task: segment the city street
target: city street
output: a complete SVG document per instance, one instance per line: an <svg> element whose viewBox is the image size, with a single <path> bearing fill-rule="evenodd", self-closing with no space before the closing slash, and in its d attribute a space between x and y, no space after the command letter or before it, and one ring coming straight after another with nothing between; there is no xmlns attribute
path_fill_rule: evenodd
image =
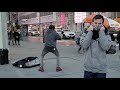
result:
<svg viewBox="0 0 120 90"><path fill-rule="evenodd" d="M33 68L26 68L26 69L14 67L13 68L12 63L13 63L21 59L31 56L35 56L40 57L42 50L44 46L44 45L42 42L42 37L41 39L38 37L27 37L29 38L24 38L23 42L22 40L20 46L12 46L14 45L9 46L9 56L10 64L6 65L0 65L0 78L83 78L84 76L83 77L84 72L83 67L84 59L84 55L82 52L80 53L77 52L78 47L73 40L64 40L58 41L58 42L57 46L60 53L61 66L63 70L64 71L58 72L55 71L56 67L56 58L54 54L50 53L48 53L45 57L44 61L45 65L45 72L39 72L38 69L39 68L38 66ZM120 78L120 60L119 51L118 54L114 55L107 55L108 59L108 71L107 78Z"/></svg>

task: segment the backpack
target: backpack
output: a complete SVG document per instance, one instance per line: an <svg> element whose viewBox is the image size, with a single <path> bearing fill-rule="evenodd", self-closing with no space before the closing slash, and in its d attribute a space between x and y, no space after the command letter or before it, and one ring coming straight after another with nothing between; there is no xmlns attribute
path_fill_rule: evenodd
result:
<svg viewBox="0 0 120 90"><path fill-rule="evenodd" d="M25 58L14 63L12 65L16 67L23 68L29 68L37 66L41 65L40 64L40 59L37 57L29 57Z"/></svg>
<svg viewBox="0 0 120 90"><path fill-rule="evenodd" d="M0 49L0 65L9 64L8 55L9 52L8 49Z"/></svg>

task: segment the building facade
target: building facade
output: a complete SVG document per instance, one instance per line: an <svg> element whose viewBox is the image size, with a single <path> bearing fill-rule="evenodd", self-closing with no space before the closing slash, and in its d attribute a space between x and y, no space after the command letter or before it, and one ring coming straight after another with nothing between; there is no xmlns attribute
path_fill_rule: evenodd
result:
<svg viewBox="0 0 120 90"><path fill-rule="evenodd" d="M82 28L82 24L77 25L74 21L74 12L18 12L18 24L21 25L25 25L29 28L28 29L34 28L37 29L41 32L42 32L43 28L48 28L49 25L52 24L56 26L57 27L62 27L62 29L69 29L76 32L81 30ZM87 16L93 13L100 14L101 14L105 16L113 19L117 17L117 18L120 17L120 13L118 12L86 12L86 16ZM77 27L81 27L79 28L77 30Z"/></svg>
<svg viewBox="0 0 120 90"><path fill-rule="evenodd" d="M18 12L18 22L19 20L18 24L20 25L24 25L25 27L25 25L29 28L27 29L31 29L33 28L38 29L41 33L43 29L44 28L48 28L48 26L52 24L56 26L57 27L61 27L62 25L62 28L67 29L68 29L71 24L72 24L71 21L70 17L68 12ZM72 21L74 20L72 16Z"/></svg>

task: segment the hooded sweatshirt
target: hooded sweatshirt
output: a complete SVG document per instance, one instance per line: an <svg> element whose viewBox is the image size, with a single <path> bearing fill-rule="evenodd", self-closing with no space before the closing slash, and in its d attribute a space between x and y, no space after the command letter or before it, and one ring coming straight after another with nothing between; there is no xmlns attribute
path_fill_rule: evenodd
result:
<svg viewBox="0 0 120 90"><path fill-rule="evenodd" d="M106 51L110 48L111 44L111 37L109 35L105 35L105 32L102 30L101 30L97 33L99 34L99 38L95 39L97 40L92 39L93 33L92 31L88 31L88 33L86 33L82 34L80 41L81 45L82 48L86 49L85 56L85 60L84 67L85 71L89 71L95 73L106 73L107 61L106 55Z"/></svg>
<svg viewBox="0 0 120 90"><path fill-rule="evenodd" d="M50 29L48 29L45 33L45 37L44 35L45 41L45 46L52 47L56 47L56 41L61 39L61 38L58 33L54 30Z"/></svg>

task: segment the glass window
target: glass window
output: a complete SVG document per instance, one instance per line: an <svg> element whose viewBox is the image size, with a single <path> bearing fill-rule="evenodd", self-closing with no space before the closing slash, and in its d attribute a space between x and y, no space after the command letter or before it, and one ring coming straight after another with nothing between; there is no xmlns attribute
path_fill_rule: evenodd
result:
<svg viewBox="0 0 120 90"><path fill-rule="evenodd" d="M40 12L40 16L52 15L51 14L53 13L51 12Z"/></svg>
<svg viewBox="0 0 120 90"><path fill-rule="evenodd" d="M29 16L32 16L29 18L36 18L37 17L37 13L33 13Z"/></svg>
<svg viewBox="0 0 120 90"><path fill-rule="evenodd" d="M28 15L26 15L19 18L25 19L29 19L37 17L37 13L33 13Z"/></svg>
<svg viewBox="0 0 120 90"><path fill-rule="evenodd" d="M66 11L65 16L66 17L68 17L68 13Z"/></svg>
<svg viewBox="0 0 120 90"><path fill-rule="evenodd" d="M34 31L38 31L35 29L31 30Z"/></svg>

